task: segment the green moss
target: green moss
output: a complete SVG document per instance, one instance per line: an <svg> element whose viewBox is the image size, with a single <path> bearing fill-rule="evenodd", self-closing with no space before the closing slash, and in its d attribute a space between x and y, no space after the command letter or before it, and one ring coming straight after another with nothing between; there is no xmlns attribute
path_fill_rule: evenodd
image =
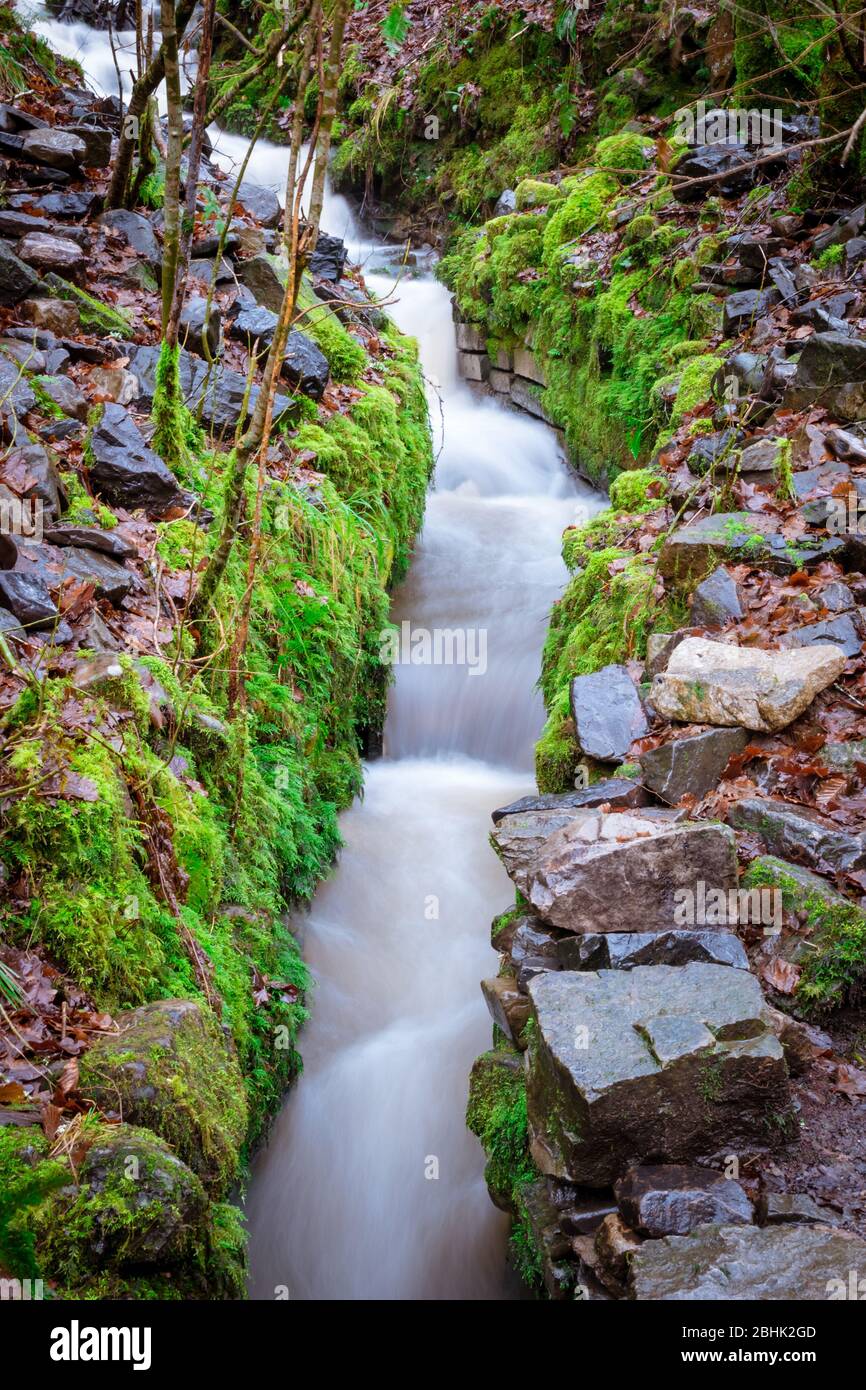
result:
<svg viewBox="0 0 866 1390"><path fill-rule="evenodd" d="M130 337L134 330L132 319L126 310L106 305L80 288L53 275L47 275L43 282L53 296L75 303L79 311L81 329L85 332L92 332L103 336L114 334L126 338Z"/></svg>
<svg viewBox="0 0 866 1390"><path fill-rule="evenodd" d="M304 279L298 298L299 319L296 326L315 341L328 361L332 378L338 383L353 383L358 379L367 362L367 357L363 347L347 330L328 306L317 299L310 284Z"/></svg>
<svg viewBox="0 0 866 1390"><path fill-rule="evenodd" d="M654 510L665 505L666 488L664 475L651 468L622 471L611 483L609 494L612 509L631 513ZM654 496L649 496L649 488L654 488Z"/></svg>
<svg viewBox="0 0 866 1390"><path fill-rule="evenodd" d="M473 1066L466 1117L467 1126L480 1140L487 1156L485 1179L498 1204L506 1206L514 1203L523 1185L538 1176L529 1154L525 1080L518 1053L512 1050L483 1054Z"/></svg>
<svg viewBox="0 0 866 1390"><path fill-rule="evenodd" d="M515 204L517 212L522 212L548 206L561 200L563 196L562 191L556 185L535 179L529 178L520 182L515 191Z"/></svg>

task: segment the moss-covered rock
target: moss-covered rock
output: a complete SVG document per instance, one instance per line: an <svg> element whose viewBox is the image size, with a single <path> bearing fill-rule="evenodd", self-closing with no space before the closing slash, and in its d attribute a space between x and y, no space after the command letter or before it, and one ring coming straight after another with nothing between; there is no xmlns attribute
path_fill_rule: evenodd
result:
<svg viewBox="0 0 866 1390"><path fill-rule="evenodd" d="M80 1075L82 1089L106 1112L117 1111L127 1122L149 1128L168 1142L175 1152L201 1179L208 1191L218 1196L235 1176L248 1118L243 1081L233 1047L205 1007L195 1000L159 1000L119 1016L119 1035L102 1035L81 1059Z"/></svg>

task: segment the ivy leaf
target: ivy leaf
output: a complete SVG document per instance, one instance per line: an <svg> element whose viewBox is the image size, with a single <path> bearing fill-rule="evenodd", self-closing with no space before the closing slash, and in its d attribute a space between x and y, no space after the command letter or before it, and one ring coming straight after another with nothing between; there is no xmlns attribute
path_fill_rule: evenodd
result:
<svg viewBox="0 0 866 1390"><path fill-rule="evenodd" d="M381 25L382 32L387 48L391 54L395 54L403 44L409 32L410 24L405 12L405 5L401 3L394 3L390 8Z"/></svg>

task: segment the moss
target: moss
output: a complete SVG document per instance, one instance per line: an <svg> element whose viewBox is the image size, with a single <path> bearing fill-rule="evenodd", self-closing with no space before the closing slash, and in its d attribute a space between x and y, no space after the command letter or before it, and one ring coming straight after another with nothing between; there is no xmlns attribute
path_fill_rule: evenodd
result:
<svg viewBox="0 0 866 1390"><path fill-rule="evenodd" d="M485 1179L497 1205L513 1208L522 1186L538 1176L529 1154L525 1080L519 1054L511 1050L490 1052L477 1059L473 1067L466 1116L467 1126L480 1140L487 1156Z"/></svg>
<svg viewBox="0 0 866 1390"><path fill-rule="evenodd" d="M576 740L573 719L552 716L547 722L543 732L535 747L535 775L539 793L560 793L573 789L577 766L581 756Z"/></svg>
<svg viewBox="0 0 866 1390"><path fill-rule="evenodd" d="M134 327L130 316L126 310L106 305L80 288L53 275L47 275L43 282L52 295L74 303L79 310L80 324L83 331L104 335L116 334L127 339L133 333Z"/></svg>
<svg viewBox="0 0 866 1390"><path fill-rule="evenodd" d="M332 378L339 383L353 383L358 379L367 363L367 357L363 347L347 330L328 306L320 301L315 295L310 284L304 279L298 298L298 308L301 314L295 326L315 341L327 359Z"/></svg>
<svg viewBox="0 0 866 1390"><path fill-rule="evenodd" d="M814 260L814 264L817 268L822 270L832 268L841 265L844 259L844 246L840 245L832 245L825 248Z"/></svg>
<svg viewBox="0 0 866 1390"><path fill-rule="evenodd" d="M561 200L563 196L562 191L556 185L535 179L529 178L520 182L515 191L515 204L517 212L522 212L548 206Z"/></svg>
<svg viewBox="0 0 866 1390"><path fill-rule="evenodd" d="M664 475L651 468L623 471L611 484L609 494L612 509L633 513L640 511L654 510L665 505L666 486ZM649 495L649 488L654 490L654 496Z"/></svg>

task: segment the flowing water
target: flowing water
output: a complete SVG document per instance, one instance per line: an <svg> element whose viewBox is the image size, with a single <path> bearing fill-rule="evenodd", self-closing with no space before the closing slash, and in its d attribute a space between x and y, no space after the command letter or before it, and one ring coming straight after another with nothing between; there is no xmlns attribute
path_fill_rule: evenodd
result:
<svg viewBox="0 0 866 1390"><path fill-rule="evenodd" d="M247 1203L253 1299L487 1299L513 1296L505 1261L507 1222L486 1197L481 1148L463 1124L469 1072L474 1057L490 1044L490 1025L478 981L497 970L489 939L489 920L513 898L508 880L487 843L491 809L533 789L531 750L544 716L535 687L547 615L565 580L559 549L562 528L578 513L598 510L602 500L567 473L554 434L543 425L474 396L458 378L449 295L433 278L394 279L375 272L387 253L359 232L346 201L328 193L322 225L348 241L352 257L369 268L368 286L387 299L398 326L419 340L439 458L425 523L409 577L394 597L393 620L408 625L407 654L460 657L465 642L465 662L400 662L389 701L384 757L366 768L365 796L341 818L345 844L337 869L317 894L303 929L315 984L311 1022L303 1034L304 1069L254 1166ZM96 90L118 90L108 35L43 19L36 26L59 50L78 58ZM246 178L283 190L288 151L262 142L256 150ZM217 161L230 171L244 155L243 139L213 130ZM450 632L437 654L436 632Z"/></svg>

